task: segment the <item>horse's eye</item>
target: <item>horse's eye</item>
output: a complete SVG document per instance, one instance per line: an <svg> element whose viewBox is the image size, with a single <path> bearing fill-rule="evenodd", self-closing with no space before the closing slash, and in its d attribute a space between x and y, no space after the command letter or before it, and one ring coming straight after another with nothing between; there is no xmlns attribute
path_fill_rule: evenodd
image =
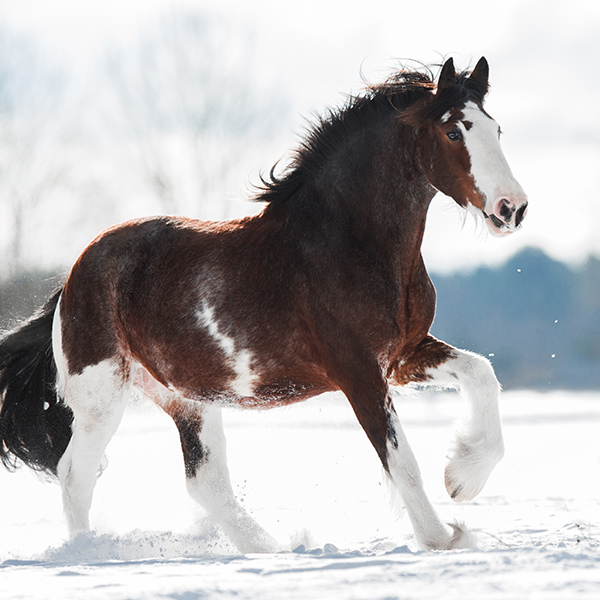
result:
<svg viewBox="0 0 600 600"><path fill-rule="evenodd" d="M463 138L462 132L458 129L454 129L446 133L448 139L454 142L462 140Z"/></svg>

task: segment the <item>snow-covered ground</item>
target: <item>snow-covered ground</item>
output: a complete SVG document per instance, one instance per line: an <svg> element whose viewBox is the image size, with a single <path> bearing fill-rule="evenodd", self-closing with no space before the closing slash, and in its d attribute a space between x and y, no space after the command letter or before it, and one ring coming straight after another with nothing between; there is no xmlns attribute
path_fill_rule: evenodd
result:
<svg viewBox="0 0 600 600"><path fill-rule="evenodd" d="M264 527L298 551L274 555L240 555L187 497L177 434L171 420L147 402L132 405L108 450L109 465L99 481L91 514L96 533L66 541L59 489L24 468L14 474L0 471L0 598L81 599L246 599L259 600L366 599L561 599L600 596L600 393L554 393L512 392L503 394L502 405L507 453L479 498L461 506L448 499L443 484L443 468L455 421L464 409L456 394L440 393L397 398L396 406L423 471L426 489L443 518L463 520L479 533L480 550L426 553L417 551L407 517L398 522L390 514L382 472L375 455L343 397L333 394L288 408L262 412L227 411L225 418L231 474L240 499Z"/></svg>

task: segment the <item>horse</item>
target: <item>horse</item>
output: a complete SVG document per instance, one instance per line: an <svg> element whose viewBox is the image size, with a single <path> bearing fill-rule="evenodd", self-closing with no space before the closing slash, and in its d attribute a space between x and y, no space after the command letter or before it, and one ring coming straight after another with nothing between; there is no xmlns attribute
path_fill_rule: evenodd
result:
<svg viewBox="0 0 600 600"><path fill-rule="evenodd" d="M390 395L393 386L415 384L454 387L465 395L471 410L451 449L444 477L449 496L460 503L478 495L504 451L498 403L501 388L488 359L453 347L429 334L437 298L420 251L429 203L439 190L484 222L493 235L505 236L519 229L527 212L527 197L512 174L499 143L500 127L484 109L490 67L483 56L472 70L457 71L450 57L435 78L432 67L398 70L381 84L371 85L313 123L287 165L262 177L254 199L264 204L255 216L220 223L165 216L132 220L105 230L82 252L64 283L35 315L0 340L0 458L10 470L22 463L59 479L71 537L90 530L89 515L93 492L106 447L118 427L131 392L144 393L172 417L180 435L188 491L241 552L276 552L284 548L250 516L234 496L228 470L221 409L227 406L262 409L291 404L331 391L343 392L379 458L399 509L406 508L419 549L444 550L476 546L476 536L463 523L444 524L425 493L422 478Z"/></svg>

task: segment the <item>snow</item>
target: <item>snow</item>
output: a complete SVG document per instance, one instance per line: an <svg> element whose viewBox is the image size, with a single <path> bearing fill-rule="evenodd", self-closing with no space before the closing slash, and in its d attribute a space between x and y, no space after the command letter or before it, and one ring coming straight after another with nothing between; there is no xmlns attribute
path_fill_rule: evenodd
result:
<svg viewBox="0 0 600 600"><path fill-rule="evenodd" d="M260 412L226 411L225 418L231 474L238 496L262 526L297 550L275 555L240 555L221 533L204 520L202 513L186 495L177 431L171 421L154 406L141 401L129 407L120 429L107 450L109 464L98 483L91 516L96 531L67 542L59 486L45 482L27 468L14 473L0 472L0 598L82 599L272 599L480 599L597 597L600 592L600 446L597 441L600 424L600 393L510 391L501 400L507 453L480 496L470 503L456 504L447 497L443 482L443 469L455 422L465 408L457 394L429 393L396 398L397 409L423 472L426 489L437 510L447 521L462 520L479 533L480 549L429 553L417 551L407 517L397 522L388 509L387 489L376 456L342 396L333 394L285 409Z"/></svg>

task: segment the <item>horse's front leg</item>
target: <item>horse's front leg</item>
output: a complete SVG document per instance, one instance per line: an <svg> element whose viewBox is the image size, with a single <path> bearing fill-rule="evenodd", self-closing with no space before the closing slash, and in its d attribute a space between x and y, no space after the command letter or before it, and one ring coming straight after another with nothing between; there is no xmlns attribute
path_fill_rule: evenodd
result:
<svg viewBox="0 0 600 600"><path fill-rule="evenodd" d="M492 470L504 455L504 448L498 402L500 387L490 363L486 358L470 352L456 349L428 335L413 352L402 361L391 375L397 383L419 382L436 386L458 388L466 396L469 403L468 417L458 429L455 442L449 453L449 461L445 471L445 482L448 493L456 501L465 501L474 498L483 488Z"/></svg>
<svg viewBox="0 0 600 600"><path fill-rule="evenodd" d="M385 380L377 381L374 375L371 379L365 376L360 384L343 388L355 412L358 419L378 454L389 478L392 489L397 491L392 500L398 503L399 512L404 507L410 519L419 548L426 550L446 550L458 548L471 548L476 546L476 537L467 529L460 524L445 525L438 516L425 493L420 470L391 401Z"/></svg>

